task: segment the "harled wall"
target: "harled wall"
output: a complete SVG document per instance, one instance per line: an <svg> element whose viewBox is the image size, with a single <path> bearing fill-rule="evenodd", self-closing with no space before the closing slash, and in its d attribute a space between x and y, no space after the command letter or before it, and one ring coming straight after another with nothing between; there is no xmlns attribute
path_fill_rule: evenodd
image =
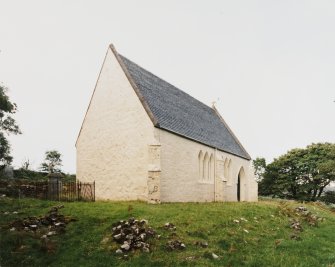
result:
<svg viewBox="0 0 335 267"><path fill-rule="evenodd" d="M249 161L233 155L219 151L194 141L183 138L177 135L163 130L159 130L159 140L161 144L161 166L162 170L160 184L161 185L160 192L162 202L195 202L218 201L237 201L237 177L242 168L244 172L241 176L241 201L257 201L257 184L255 181ZM211 181L203 181L199 176L199 163L198 155L200 151L215 155L215 178ZM224 163L225 159L232 159L230 179L225 179L223 173L219 166L220 164Z"/></svg>
<svg viewBox="0 0 335 267"><path fill-rule="evenodd" d="M148 150L149 145L155 144L154 131L153 125L112 51L109 48L106 57L95 90L76 145L77 151L77 178L81 181L96 181L96 199L124 200L147 200L148 194L147 180L148 178L148 163L149 161Z"/></svg>

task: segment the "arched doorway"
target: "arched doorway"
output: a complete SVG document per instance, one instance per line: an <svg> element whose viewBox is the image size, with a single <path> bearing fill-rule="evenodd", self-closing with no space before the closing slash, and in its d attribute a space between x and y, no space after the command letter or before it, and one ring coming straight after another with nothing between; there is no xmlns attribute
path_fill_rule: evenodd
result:
<svg viewBox="0 0 335 267"><path fill-rule="evenodd" d="M243 167L241 167L239 173L238 172L237 185L237 201L245 201L245 173Z"/></svg>

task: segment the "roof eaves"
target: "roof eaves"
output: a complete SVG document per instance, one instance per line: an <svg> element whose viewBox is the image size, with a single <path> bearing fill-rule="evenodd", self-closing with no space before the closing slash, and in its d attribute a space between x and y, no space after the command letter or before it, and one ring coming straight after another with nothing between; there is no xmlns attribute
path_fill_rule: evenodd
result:
<svg viewBox="0 0 335 267"><path fill-rule="evenodd" d="M249 160L251 159L248 153L246 152L247 157L244 157L242 156L229 151L225 150L222 149L208 144L191 137L178 133L170 129L164 128L159 126L155 126L155 127L168 132L174 134L178 136L195 142L212 148L216 149L225 153L227 153L231 155L239 157L244 159ZM243 146L242 148L244 149Z"/></svg>

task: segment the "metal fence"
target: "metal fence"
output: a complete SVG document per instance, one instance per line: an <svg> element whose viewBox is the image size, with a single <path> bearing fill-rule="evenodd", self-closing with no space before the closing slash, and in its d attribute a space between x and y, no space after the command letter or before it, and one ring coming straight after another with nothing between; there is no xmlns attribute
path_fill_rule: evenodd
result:
<svg viewBox="0 0 335 267"><path fill-rule="evenodd" d="M95 201L95 182L87 183L82 182L78 181L74 182L50 181L36 182L30 181L14 180L8 181L0 181L0 189L1 193L4 193L9 196L23 197L27 197L50 200L61 201Z"/></svg>

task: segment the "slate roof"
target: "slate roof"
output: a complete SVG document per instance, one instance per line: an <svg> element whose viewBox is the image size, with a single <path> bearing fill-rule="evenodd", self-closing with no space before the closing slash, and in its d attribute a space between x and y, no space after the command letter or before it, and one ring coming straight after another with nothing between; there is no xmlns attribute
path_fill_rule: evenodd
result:
<svg viewBox="0 0 335 267"><path fill-rule="evenodd" d="M246 159L250 159L249 155L245 150L231 131L227 125L215 110L206 105L179 89L151 73L123 56L118 54L132 79L151 112L156 122L155 126L201 143L238 156Z"/></svg>

